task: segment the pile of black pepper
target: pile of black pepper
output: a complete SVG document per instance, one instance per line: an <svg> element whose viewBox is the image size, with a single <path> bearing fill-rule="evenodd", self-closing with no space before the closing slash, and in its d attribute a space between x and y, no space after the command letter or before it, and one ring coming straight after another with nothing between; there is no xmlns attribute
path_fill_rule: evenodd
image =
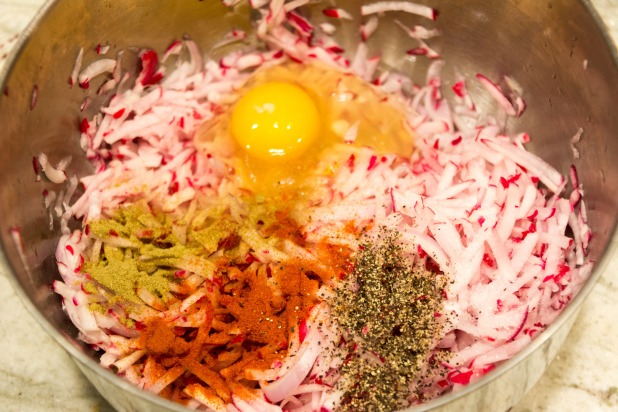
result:
<svg viewBox="0 0 618 412"><path fill-rule="evenodd" d="M395 232L381 229L377 241L364 241L354 261L354 268L345 285L339 288L331 304L333 317L352 339L348 344L347 358L340 370L339 388L344 394L340 411L369 411L384 412L396 410L408 405L411 384L419 375L440 332L440 315L442 307L442 291L445 286L444 276L421 267L411 267Z"/></svg>

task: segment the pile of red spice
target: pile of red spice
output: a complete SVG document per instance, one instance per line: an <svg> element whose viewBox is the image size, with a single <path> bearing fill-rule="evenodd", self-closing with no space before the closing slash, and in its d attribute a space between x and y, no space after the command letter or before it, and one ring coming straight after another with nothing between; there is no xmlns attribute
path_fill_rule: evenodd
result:
<svg viewBox="0 0 618 412"><path fill-rule="evenodd" d="M228 403L232 392L250 394L256 386L255 373L270 370L276 362L285 358L292 335L296 332L303 338L301 325L312 307L319 302L317 292L322 284L332 284L333 280L343 275L349 253L345 250L324 244L311 252L318 258L311 262L296 259L264 265L249 256L243 263L222 257L217 260L217 276L201 285L207 289L207 293L187 310L185 317L202 316L203 320L197 329L174 326L175 319L152 317L145 321L136 346L146 351L145 369L154 378L152 382L172 380L159 394L177 401L189 400L188 394L195 394L217 405ZM263 235L283 240L287 239L302 247L306 246L297 224L282 215L277 223L265 229ZM177 296L179 301L186 296Z"/></svg>

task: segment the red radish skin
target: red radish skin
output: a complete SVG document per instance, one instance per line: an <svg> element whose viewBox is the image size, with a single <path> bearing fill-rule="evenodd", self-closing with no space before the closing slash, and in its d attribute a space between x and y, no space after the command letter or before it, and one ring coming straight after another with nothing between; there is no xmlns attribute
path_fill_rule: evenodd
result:
<svg viewBox="0 0 618 412"><path fill-rule="evenodd" d="M349 13L343 9L337 8L329 8L322 11L325 16L333 18L342 19L352 20L353 16Z"/></svg>

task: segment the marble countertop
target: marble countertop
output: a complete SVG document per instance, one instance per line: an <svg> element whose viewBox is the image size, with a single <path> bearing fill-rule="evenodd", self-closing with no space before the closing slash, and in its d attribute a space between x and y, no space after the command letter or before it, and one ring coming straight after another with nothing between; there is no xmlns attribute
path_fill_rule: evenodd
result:
<svg viewBox="0 0 618 412"><path fill-rule="evenodd" d="M573 329L555 360L534 388L513 408L510 412L547 411L618 411L618 328L614 327L615 317L618 312L618 235L613 239L614 251L601 278L584 305ZM14 292L6 276L6 268L0 266L0 411L92 411L105 412L113 410L83 376L63 349L34 320ZM44 0L0 0L0 67L16 40L16 36L27 24ZM609 29L614 40L618 43L618 0L591 0Z"/></svg>

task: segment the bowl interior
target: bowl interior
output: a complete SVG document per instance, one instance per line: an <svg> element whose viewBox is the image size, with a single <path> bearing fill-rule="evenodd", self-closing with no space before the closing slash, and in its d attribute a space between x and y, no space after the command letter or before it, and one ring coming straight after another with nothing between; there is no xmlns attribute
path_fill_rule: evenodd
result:
<svg viewBox="0 0 618 412"><path fill-rule="evenodd" d="M0 217L0 238L5 258L20 292L28 301L38 320L74 354L84 360L97 357L89 347L76 340L77 331L62 311L60 298L51 291L51 283L59 277L54 258L55 245L60 234L58 220L50 231L48 213L42 205L42 193L45 189L58 191L64 188L47 181L37 182L32 167L32 158L43 152L54 162L71 155L73 159L68 171L80 175L91 172L91 166L79 147L79 123L82 118L93 114L110 96L95 94L101 83L93 82L88 90L69 85L68 80L80 47L84 48L84 64L97 58L95 49L98 44L110 44L108 56L113 58L119 50L127 50L122 65L133 73L137 70L135 55L130 47L148 47L162 53L173 40L189 35L207 53L223 34L235 27L249 31L254 12L244 3L231 11L216 1L174 0L154 0L146 7L139 1L83 0L49 2L31 26L8 63L1 79L0 112ZM393 21L398 19L409 26L419 24L442 29L442 36L431 43L445 59L444 90L447 95L458 73L470 79L479 72L493 80L509 74L522 88L528 108L521 118L508 120L508 131L529 131L532 138L531 149L568 177L570 165L575 164L584 188L589 224L594 234L589 253L592 260L601 259L615 228L618 209L618 139L614 138L618 120L613 111L618 104L618 73L615 54L586 3L573 0L557 2L511 0L491 2L481 0L459 1L436 0L429 3L441 12L436 23L411 15L391 13L380 19L379 31L367 42L372 54L382 54L383 67L404 72L417 83L423 83L429 59L406 56L413 43ZM359 2L354 0L328 1L354 13L353 21L328 20L338 27L336 36L351 55L359 39ZM476 81L469 84L474 102L490 113L496 108ZM303 9L310 20L317 23L327 19L320 11L328 5L319 3ZM581 158L574 159L570 140L580 127L584 129L582 140L577 146ZM235 45L216 51L215 59L237 47L252 47ZM89 107L82 112L80 106L87 95L92 99ZM89 367L96 368L95 362L89 361Z"/></svg>

